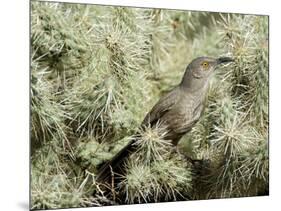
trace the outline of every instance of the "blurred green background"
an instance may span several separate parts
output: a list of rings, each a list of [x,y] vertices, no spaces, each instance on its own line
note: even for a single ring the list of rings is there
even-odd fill
[[[269,170],[268,153],[268,16],[170,10],[59,3],[51,3],[32,1],[31,6],[31,181],[31,209],[81,207],[154,202],[268,195],[268,174]],[[188,63],[197,56],[230,56],[235,58],[235,63],[219,69],[211,82],[204,115],[191,132],[180,141],[180,151],[191,157],[208,161],[206,165],[196,168],[178,155],[172,156],[170,146],[164,143],[160,136],[152,131],[144,132],[137,152],[133,154],[127,163],[123,179],[110,194],[106,194],[95,181],[97,166],[113,157],[136,132],[144,117],[161,96],[179,83]]]

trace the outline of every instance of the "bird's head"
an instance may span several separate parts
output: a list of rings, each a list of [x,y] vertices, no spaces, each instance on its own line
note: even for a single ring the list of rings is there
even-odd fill
[[[219,65],[235,61],[232,58],[228,57],[221,57],[217,58],[207,57],[199,57],[195,59],[187,66],[187,68],[181,84],[184,86],[196,88],[200,88],[200,86],[204,86],[214,71]]]
[[[220,64],[225,64],[234,61],[232,58],[228,57],[213,58],[211,57],[199,57],[195,59],[189,64],[189,69],[191,72],[193,77],[198,78],[208,78]]]

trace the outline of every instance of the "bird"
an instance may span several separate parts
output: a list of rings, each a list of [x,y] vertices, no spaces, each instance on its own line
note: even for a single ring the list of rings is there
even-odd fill
[[[160,122],[164,126],[166,131],[163,139],[171,141],[174,146],[176,146],[182,137],[192,129],[194,125],[198,122],[204,110],[204,104],[208,90],[209,82],[213,74],[219,65],[235,61],[233,58],[227,57],[221,57],[217,58],[211,57],[204,56],[193,59],[191,62],[186,68],[180,83],[169,92],[160,98],[158,101],[146,115],[140,126],[141,128],[154,126]],[[120,172],[120,169],[130,154],[137,150],[135,143],[137,138],[130,140],[113,158],[102,165],[98,170],[96,177],[96,181],[101,183],[106,181],[109,178]]]

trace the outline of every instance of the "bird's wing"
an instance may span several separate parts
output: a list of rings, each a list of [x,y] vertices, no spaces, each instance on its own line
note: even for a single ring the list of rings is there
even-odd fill
[[[159,99],[159,100],[154,106],[151,110],[145,117],[141,125],[143,126],[154,125],[157,121],[161,119],[161,117],[173,107],[178,101],[180,97],[180,93],[178,89],[180,88],[176,87],[171,91]]]
[[[201,115],[203,110],[203,106],[201,103],[197,104],[196,102],[196,104],[191,100],[190,100],[182,105],[184,108],[177,108],[179,109],[175,112],[173,112],[173,115],[166,115],[165,118],[166,116],[168,122],[170,121],[174,123],[168,127],[177,133],[180,134],[182,133],[183,134],[189,131],[196,123],[199,119]]]

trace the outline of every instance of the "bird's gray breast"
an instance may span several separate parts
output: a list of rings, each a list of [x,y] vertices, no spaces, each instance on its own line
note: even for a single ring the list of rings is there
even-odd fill
[[[191,130],[191,129],[194,125],[199,119],[203,111],[203,100],[204,100],[203,96],[195,95],[197,96],[195,96],[191,94],[189,95],[183,95],[170,111],[165,114],[164,119],[165,119],[168,126],[168,128],[170,132],[174,136],[181,136]]]

